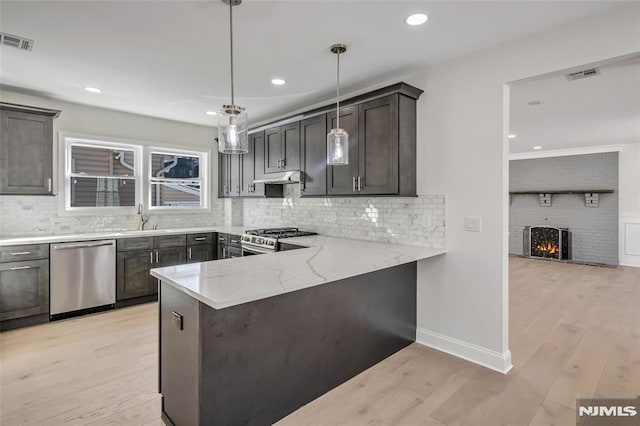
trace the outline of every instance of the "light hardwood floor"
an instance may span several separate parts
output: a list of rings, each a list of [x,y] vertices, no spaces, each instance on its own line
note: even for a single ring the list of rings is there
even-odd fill
[[[280,421],[279,426],[324,425],[574,425],[575,396],[599,395],[632,397],[640,394],[640,269],[620,267],[616,269],[511,258],[510,285],[510,343],[515,368],[506,376],[428,348],[413,344]],[[85,424],[160,425],[160,400],[157,391],[157,304],[136,307],[7,332],[0,334],[0,423],[4,426],[19,424]]]

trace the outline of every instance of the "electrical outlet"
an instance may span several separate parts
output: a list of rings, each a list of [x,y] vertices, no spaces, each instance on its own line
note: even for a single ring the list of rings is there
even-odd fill
[[[465,229],[466,231],[475,232],[480,232],[481,230],[481,218],[479,217],[474,217],[469,216],[465,217]]]

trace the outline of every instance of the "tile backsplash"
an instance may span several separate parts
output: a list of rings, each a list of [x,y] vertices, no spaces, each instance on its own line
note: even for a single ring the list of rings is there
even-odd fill
[[[446,204],[444,195],[421,195],[417,197],[380,197],[300,198],[299,185],[286,185],[284,199],[244,199],[242,211],[243,215],[243,225],[247,227],[265,227],[292,226],[326,235],[358,239],[441,248],[445,248]]]
[[[202,214],[151,214],[147,229],[157,224],[159,229],[186,227],[198,227],[222,225],[243,225],[248,228],[293,226],[331,236],[443,248],[445,244],[446,205],[444,195],[421,195],[417,197],[374,197],[300,198],[299,185],[287,185],[284,199],[212,199],[211,212]],[[137,229],[137,216],[128,215],[58,216],[58,197],[36,196],[0,196],[0,238],[42,235],[116,231]]]
[[[85,233],[92,232],[105,232],[137,229],[138,224],[136,215],[102,215],[80,216],[59,216],[58,211],[58,198],[49,196],[0,196],[0,237],[20,237],[38,235]],[[221,225],[225,224],[225,211],[224,200],[213,198],[211,212],[192,214],[150,214],[146,230],[157,224],[160,229],[183,227],[197,227]]]

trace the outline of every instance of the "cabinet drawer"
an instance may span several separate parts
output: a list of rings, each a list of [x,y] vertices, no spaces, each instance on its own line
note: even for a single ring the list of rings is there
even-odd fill
[[[187,234],[187,245],[211,245],[214,241],[214,233],[201,233],[197,234]]]
[[[228,238],[228,245],[232,247],[241,247],[241,237],[242,236],[238,235],[227,234]]]
[[[153,249],[153,237],[140,237],[138,238],[133,238],[117,239],[117,251],[147,250]]]
[[[217,236],[218,245],[226,245],[228,244],[229,236],[228,234],[222,233],[218,233]]]
[[[1,321],[43,314],[49,312],[49,260],[32,260],[21,262],[9,262],[0,264],[0,317]]]
[[[40,244],[38,245],[32,245],[10,246],[0,247],[0,263],[37,259],[45,259],[49,258],[49,244]]]
[[[186,246],[186,235],[183,234],[179,235],[175,235],[159,236],[153,237],[153,247],[156,248],[179,247],[183,247]]]

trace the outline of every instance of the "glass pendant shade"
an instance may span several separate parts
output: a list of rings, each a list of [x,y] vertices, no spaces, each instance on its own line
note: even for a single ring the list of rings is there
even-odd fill
[[[349,165],[349,138],[348,133],[343,129],[337,128],[335,129],[331,129],[327,136],[327,164],[332,165]]]
[[[248,153],[248,119],[246,111],[242,107],[225,105],[218,113],[219,118],[218,129],[218,152],[226,154],[243,154]]]

